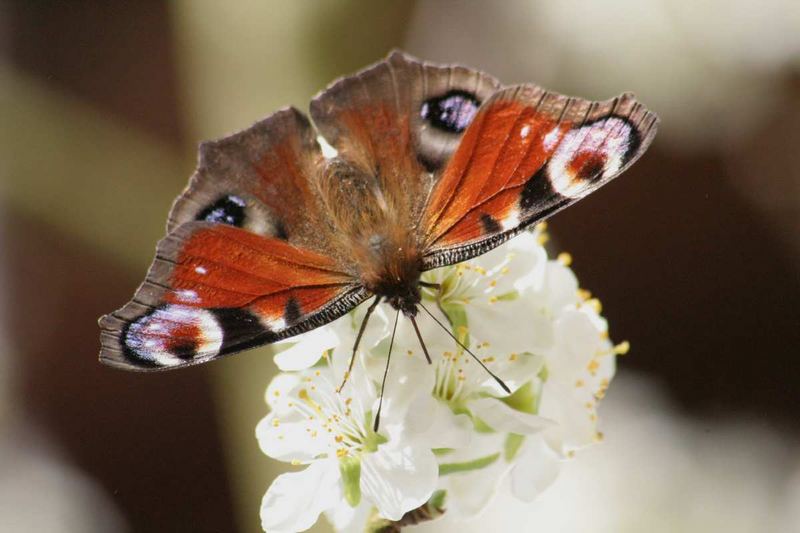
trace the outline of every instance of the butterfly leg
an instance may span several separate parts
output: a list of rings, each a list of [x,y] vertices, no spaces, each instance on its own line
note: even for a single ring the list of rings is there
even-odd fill
[[[337,389],[337,393],[341,391],[347,382],[352,371],[358,347],[365,330],[370,317],[380,302],[382,296],[377,296],[373,302],[369,307],[361,324],[354,344],[352,353],[348,364],[348,368],[344,375],[342,383]]]
[[[434,289],[440,291],[441,291],[441,284],[437,283],[426,282],[421,280],[420,279],[419,284],[419,285],[425,288]]]

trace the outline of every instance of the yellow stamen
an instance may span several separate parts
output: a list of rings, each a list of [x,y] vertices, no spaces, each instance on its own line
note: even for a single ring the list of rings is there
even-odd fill
[[[302,400],[308,405],[312,407],[317,413],[321,414],[322,410],[320,405],[310,398],[306,389],[301,389],[298,393],[298,397]],[[314,419],[311,416],[310,419]]]
[[[629,352],[630,348],[630,343],[627,341],[623,341],[615,346],[614,348],[614,352],[618,355],[625,355]]]

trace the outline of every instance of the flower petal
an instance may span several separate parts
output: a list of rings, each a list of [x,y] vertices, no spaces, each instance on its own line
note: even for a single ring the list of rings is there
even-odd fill
[[[317,363],[325,351],[334,347],[340,343],[340,339],[332,327],[324,327],[315,329],[304,334],[298,338],[298,342],[274,356],[274,360],[279,369],[285,372],[303,370],[311,367]]]
[[[310,438],[308,431],[308,425],[306,420],[294,413],[284,418],[281,418],[273,411],[257,424],[255,434],[262,452],[268,456],[278,460],[289,462],[306,462],[311,460],[327,451],[325,439],[319,438]]]
[[[354,508],[347,505],[339,505],[331,508],[325,511],[325,516],[330,522],[337,533],[363,533],[366,529],[367,523],[372,511],[372,504],[362,500],[361,504]]]
[[[282,474],[273,481],[262,500],[260,515],[262,527],[267,533],[277,533],[303,531],[311,527],[317,520],[321,512],[340,503],[341,498],[340,494],[338,466],[335,460],[317,461],[300,472]]]
[[[534,434],[554,425],[553,421],[543,417],[518,411],[513,409],[496,398],[482,398],[470,401],[467,405],[471,412],[497,432],[508,433],[514,433],[526,435]]]
[[[560,468],[560,462],[558,456],[550,447],[546,445],[542,438],[535,437],[526,440],[523,451],[519,456],[511,472],[511,490],[516,497],[527,502],[533,501],[540,493],[551,485],[558,475]]]
[[[382,517],[391,520],[398,520],[407,512],[425,503],[435,490],[438,478],[438,466],[435,456],[429,449],[413,446],[407,446],[399,449],[383,445],[374,453],[362,456],[361,487],[362,495],[374,503]]]
[[[292,400],[290,394],[300,382],[299,376],[295,374],[286,374],[282,373],[275,376],[271,381],[267,388],[265,395],[265,399],[272,412],[279,414],[283,414],[291,410],[290,404]]]
[[[449,407],[426,393],[418,395],[410,404],[405,421],[406,438],[412,440],[415,446],[423,446],[429,448],[458,448],[468,446],[471,438],[472,423],[467,415],[455,415]]]
[[[578,300],[577,291],[579,286],[575,275],[571,269],[556,261],[552,260],[547,262],[546,275],[546,281],[541,296],[549,302],[549,306],[556,311],[568,306],[576,304]]]
[[[491,500],[495,494],[498,486],[503,479],[510,465],[500,458],[484,468],[465,472],[456,473],[443,477],[443,486],[447,492],[447,512],[457,516],[466,517],[471,517],[479,513]]]

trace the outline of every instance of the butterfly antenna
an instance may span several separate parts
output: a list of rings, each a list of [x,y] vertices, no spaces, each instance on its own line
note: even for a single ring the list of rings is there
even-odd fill
[[[384,396],[384,391],[389,368],[390,359],[391,355],[396,331],[399,318],[399,311],[398,309],[394,323],[385,369],[382,380],[379,404],[375,418],[373,427],[373,431],[377,433],[379,426],[383,400]]]
[[[415,317],[409,316],[425,356],[427,360],[428,364],[432,364],[432,361],[417,324]]]
[[[499,384],[503,390],[511,395],[511,391],[507,385],[496,375],[466,346],[438,319],[424,306],[420,303],[419,305],[443,330],[462,348],[473,357],[474,360]]]
[[[348,368],[344,375],[342,383],[336,390],[337,393],[341,392],[348,380],[352,371],[356,355],[356,353],[370,317],[373,312],[379,303],[381,298],[380,296],[377,296],[373,302],[369,307],[361,324],[354,344],[351,356],[349,361]]]

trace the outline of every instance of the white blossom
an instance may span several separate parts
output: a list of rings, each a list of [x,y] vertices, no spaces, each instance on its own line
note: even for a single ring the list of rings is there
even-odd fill
[[[323,511],[339,530],[363,530],[365,521],[376,516],[393,521],[427,502],[436,489],[445,491],[448,514],[472,516],[485,507],[500,485],[507,482],[516,498],[529,502],[555,480],[562,462],[580,448],[598,440],[596,408],[613,375],[615,355],[628,350],[625,344],[615,348],[609,341],[599,302],[580,289],[565,254],[551,261],[543,245],[546,236],[541,229],[535,233],[523,233],[505,245],[468,262],[423,273],[423,281],[440,287],[424,289],[417,322],[433,364],[428,365],[410,320],[400,317],[393,345],[391,336],[398,313],[387,304],[379,304],[368,323],[348,382],[339,394],[335,390],[343,377],[366,306],[333,323],[308,334],[275,357],[283,373],[273,380],[266,394],[271,412],[255,430],[263,451],[270,457],[307,466],[303,471],[280,475],[268,490],[262,505],[262,523],[266,531],[297,531],[309,528]],[[392,350],[379,431],[372,430],[380,385],[391,344]],[[488,369],[510,389],[510,394],[493,378]],[[462,344],[480,359],[480,365]]]

